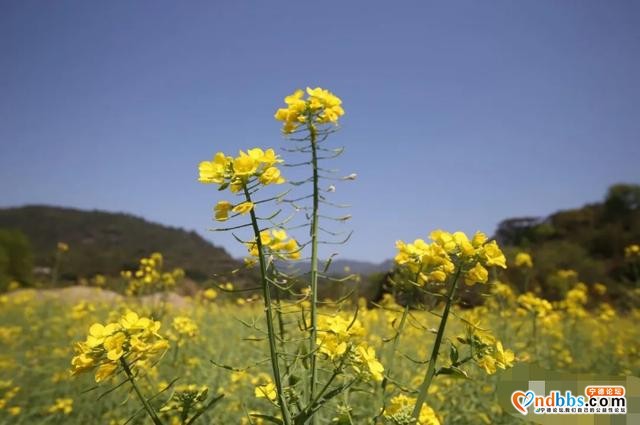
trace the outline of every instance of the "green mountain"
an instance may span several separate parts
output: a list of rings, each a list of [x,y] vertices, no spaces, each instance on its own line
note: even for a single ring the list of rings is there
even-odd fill
[[[594,203],[578,208],[556,212],[547,217],[528,217],[507,219],[500,223],[495,236],[499,243],[513,255],[518,251],[525,251],[532,254],[535,265],[535,281],[541,288],[544,295],[551,299],[560,297],[566,289],[559,286],[553,274],[560,269],[570,269],[578,272],[578,279],[589,284],[599,282],[606,284],[614,293],[618,289],[635,286],[637,278],[632,261],[625,258],[625,247],[640,243],[640,185],[619,184],[610,187],[602,202]],[[508,272],[516,282],[519,271],[513,267]]]
[[[135,269],[139,259],[156,251],[163,254],[166,268],[182,267],[191,279],[201,281],[215,274],[225,274],[239,267],[241,263],[229,255],[224,249],[213,245],[194,232],[153,223],[129,214],[82,210],[47,206],[27,206],[16,208],[0,209],[0,228],[19,230],[28,237],[33,253],[33,263],[36,268],[52,267],[57,244],[61,240],[71,247],[64,255],[60,271],[62,279],[73,280],[79,277],[90,277],[96,274],[116,275],[123,269]]]

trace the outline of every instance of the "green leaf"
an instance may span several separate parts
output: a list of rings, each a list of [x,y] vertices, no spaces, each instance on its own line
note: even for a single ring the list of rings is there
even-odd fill
[[[250,417],[260,418],[275,424],[282,425],[283,421],[280,419],[276,417],[268,415],[260,414],[256,414],[250,413]]]
[[[307,370],[309,370],[310,366],[310,364],[306,342],[301,342],[299,346],[298,352],[301,354],[302,362],[303,367]]]
[[[450,366],[452,367],[445,367],[441,368],[437,371],[436,375],[448,375],[455,378],[470,379],[466,371],[454,366]]]
[[[190,425],[194,423],[198,418],[208,410],[214,406],[219,401],[224,397],[224,394],[221,394],[216,397],[215,397],[203,408],[199,411],[187,422],[186,421],[186,425]]]
[[[453,343],[451,343],[450,350],[450,360],[452,364],[455,364],[458,360],[459,357],[457,348],[456,347]]]
[[[298,375],[294,374],[291,374],[289,378],[289,386],[293,387],[294,386],[299,382],[301,381],[301,379]]]

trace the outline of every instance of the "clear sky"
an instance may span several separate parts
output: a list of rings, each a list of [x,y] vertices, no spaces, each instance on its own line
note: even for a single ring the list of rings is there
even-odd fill
[[[380,261],[394,254],[394,240],[422,237],[435,228],[493,233],[499,220],[515,216],[542,215],[601,199],[610,183],[640,181],[640,2],[634,1],[349,1],[297,2],[237,1],[47,1],[7,0],[0,2],[0,206],[48,204],[129,212],[165,224],[195,229],[238,257],[245,251],[228,235],[206,233],[219,192],[196,182],[198,162],[221,150],[231,152],[250,146],[287,146],[272,115],[286,94],[306,85],[327,87],[343,99],[346,111],[341,130],[330,143],[347,147],[337,166],[346,174],[358,172],[358,181],[338,186],[335,199],[351,201],[353,239],[340,250],[342,258]]]

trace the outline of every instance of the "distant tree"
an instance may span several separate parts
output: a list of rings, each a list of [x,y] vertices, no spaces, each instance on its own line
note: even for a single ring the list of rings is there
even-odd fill
[[[4,247],[0,245],[0,291],[4,291],[9,283],[9,277],[7,274],[9,259],[8,255]]]
[[[628,215],[631,211],[636,211],[640,209],[640,185],[630,184],[617,184],[610,187],[606,196],[604,205],[607,215],[612,218]]]
[[[30,243],[28,239],[23,233],[18,230],[12,229],[0,229],[0,280],[4,280],[0,284],[6,285],[11,280],[16,280],[23,284],[30,282],[33,265],[32,253]]]
[[[536,217],[521,217],[517,218],[506,219],[499,223],[495,237],[501,245],[525,245],[532,242],[536,239],[536,227],[543,223],[543,219]]]

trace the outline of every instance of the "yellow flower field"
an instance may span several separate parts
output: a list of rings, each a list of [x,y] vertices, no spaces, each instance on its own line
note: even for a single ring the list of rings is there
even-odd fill
[[[597,296],[592,289],[580,284],[562,302],[552,305],[528,293],[516,297],[506,284],[496,283],[490,285],[495,295],[487,305],[457,312],[444,338],[456,344],[460,340],[474,339],[492,348],[476,365],[463,364],[459,367],[469,377],[438,376],[429,390],[429,407],[420,423],[515,423],[520,420],[504,411],[495,398],[495,386],[505,365],[515,362],[539,362],[547,368],[573,372],[597,372],[610,375],[640,374],[640,330],[634,325],[640,318],[640,309],[625,317],[620,317],[604,303],[590,312],[581,307],[588,298]],[[65,290],[44,296],[32,290],[20,290],[0,297],[0,341],[4,348],[0,356],[0,422],[9,424],[56,423],[82,424],[93,423],[123,424],[133,416],[131,423],[145,423],[131,389],[123,386],[112,391],[125,377],[104,372],[109,362],[103,364],[101,373],[72,376],[70,359],[75,355],[71,342],[98,337],[103,330],[94,324],[124,318],[127,326],[136,327],[139,320],[130,311],[151,314],[152,306],[125,298],[117,302],[84,301],[76,302],[65,301]],[[240,307],[230,300],[209,301],[203,292],[180,309],[166,303],[166,312],[157,325],[142,321],[139,327],[155,326],[158,334],[164,336],[168,347],[157,361],[137,362],[139,389],[149,395],[160,393],[151,403],[157,405],[161,419],[170,424],[181,423],[180,406],[175,397],[185,391],[192,391],[200,404],[224,394],[214,408],[203,414],[203,423],[267,423],[247,415],[253,412],[276,414],[277,408],[272,405],[275,396],[264,352],[265,338],[261,307],[254,302]],[[412,406],[401,390],[419,381],[426,367],[417,361],[427,357],[435,336],[432,330],[438,323],[437,317],[425,312],[410,312],[397,345],[395,338],[404,311],[388,296],[380,307],[358,309],[356,326],[346,330],[355,309],[353,304],[343,305],[341,313],[329,308],[320,310],[321,328],[332,329],[322,339],[345,338],[362,340],[389,368],[391,358],[395,358],[384,392],[386,415],[401,416],[405,405]],[[383,407],[380,377],[375,377],[372,384],[347,391],[322,412],[321,423],[344,423],[347,416],[355,423],[367,423]],[[290,304],[281,306],[287,321],[295,321],[302,307]],[[321,351],[329,356],[341,349],[337,340],[321,345]],[[450,345],[445,343],[441,352],[450,366]],[[469,355],[466,347],[458,349],[460,361]],[[96,300],[104,298],[101,289],[91,289]],[[503,347],[514,352],[514,357],[506,356]],[[112,359],[119,355],[110,351],[106,355]],[[104,380],[103,385],[97,387],[95,380]]]

